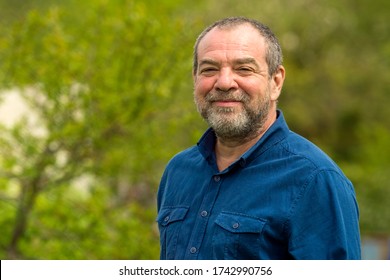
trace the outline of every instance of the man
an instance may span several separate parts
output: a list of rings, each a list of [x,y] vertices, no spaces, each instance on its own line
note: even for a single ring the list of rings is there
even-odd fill
[[[158,192],[158,222],[160,233],[161,259],[360,259],[360,241],[358,221],[358,208],[352,184],[331,159],[312,143],[289,130],[281,111],[277,110],[277,103],[285,77],[285,70],[282,64],[282,53],[278,42],[271,30],[257,21],[239,17],[224,19],[213,24],[202,32],[195,44],[193,73],[195,102],[198,110],[210,126],[197,145],[178,154],[169,163],[163,175]]]

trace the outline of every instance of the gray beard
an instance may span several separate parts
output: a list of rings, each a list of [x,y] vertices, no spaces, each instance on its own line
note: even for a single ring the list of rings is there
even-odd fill
[[[198,111],[208,124],[215,132],[218,138],[228,141],[243,142],[255,138],[263,126],[267,118],[271,105],[268,96],[264,97],[256,109],[250,108],[248,104],[250,100],[248,96],[243,94],[239,97],[233,98],[236,100],[240,100],[243,106],[243,110],[239,112],[235,112],[235,108],[228,108],[214,107],[211,102],[219,99],[210,93],[206,97],[205,103],[201,104],[195,99]],[[224,100],[232,99],[231,95],[225,94]]]

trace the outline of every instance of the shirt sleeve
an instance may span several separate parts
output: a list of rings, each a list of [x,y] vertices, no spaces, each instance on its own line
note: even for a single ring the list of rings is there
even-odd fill
[[[161,178],[160,183],[158,188],[157,197],[157,211],[159,212],[163,203],[163,197],[164,195],[167,176],[167,170],[165,170]]]
[[[352,185],[349,180],[339,173],[335,171],[324,170],[317,172],[309,178],[306,186],[303,186],[300,196],[296,200],[291,211],[291,215],[288,223],[289,247],[289,252],[294,259],[315,259],[319,260],[332,259],[361,259],[359,224],[359,213],[355,193]]]

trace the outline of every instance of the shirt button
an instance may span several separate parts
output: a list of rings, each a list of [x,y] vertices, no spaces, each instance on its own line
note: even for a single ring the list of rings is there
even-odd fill
[[[214,180],[215,182],[219,182],[221,178],[219,177],[221,176],[214,176]]]
[[[231,226],[235,229],[239,228],[239,223],[235,223]]]
[[[166,216],[164,219],[165,222],[168,222],[170,218],[169,216]]]
[[[206,217],[208,214],[208,212],[206,211],[202,211],[201,214],[202,217]]]
[[[194,253],[198,252],[197,251],[196,247],[191,247],[190,249],[190,253],[194,254]]]

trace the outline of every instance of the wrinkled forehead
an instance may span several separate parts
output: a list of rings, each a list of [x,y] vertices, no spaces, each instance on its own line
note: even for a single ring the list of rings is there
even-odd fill
[[[243,24],[236,26],[229,26],[215,27],[206,34],[199,43],[197,53],[198,51],[198,58],[213,52],[243,52],[250,53],[254,56],[260,57],[264,57],[266,45],[264,37],[255,28],[248,24]]]

